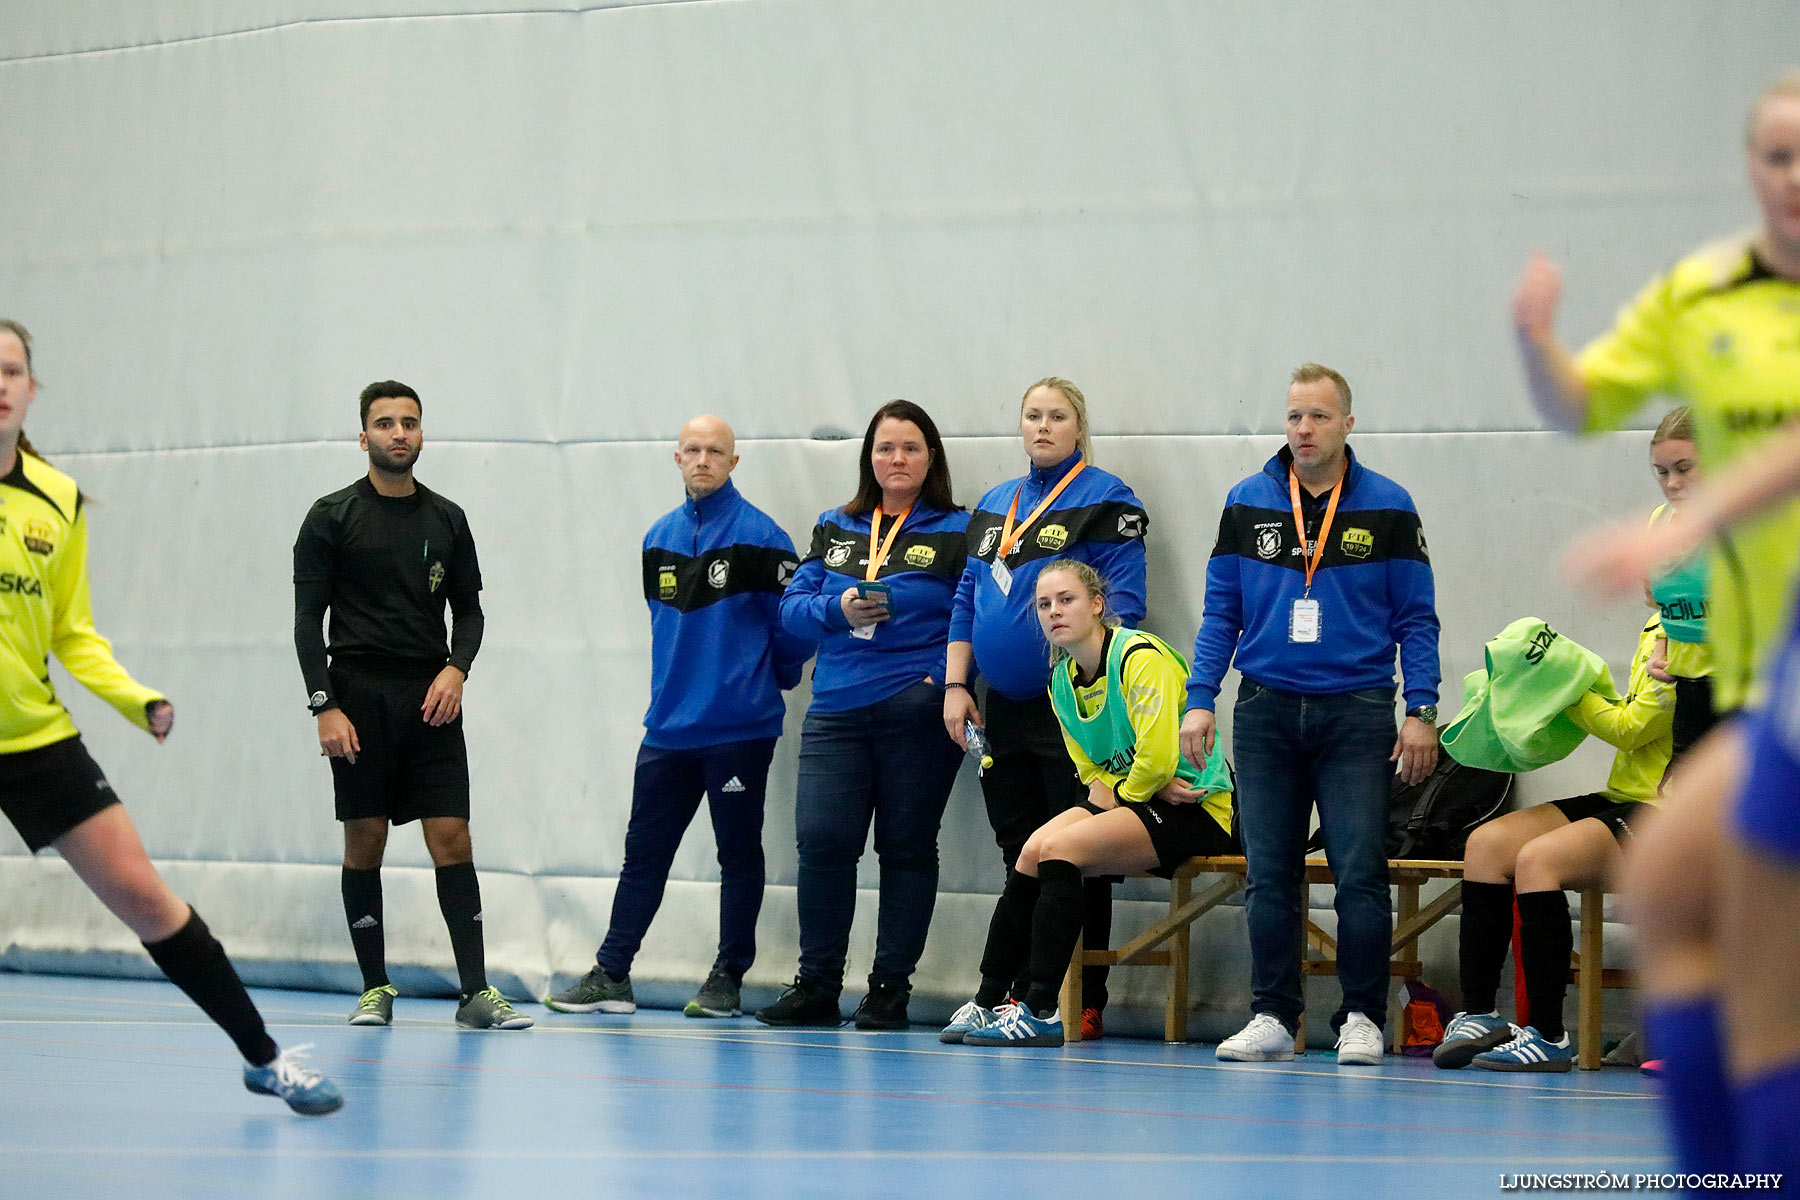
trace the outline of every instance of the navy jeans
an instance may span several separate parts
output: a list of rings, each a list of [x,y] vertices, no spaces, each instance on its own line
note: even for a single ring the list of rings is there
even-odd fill
[[[626,976],[661,902],[673,858],[703,796],[708,798],[720,869],[720,939],[716,965],[740,980],[755,958],[755,931],[764,889],[765,869],[762,835],[766,783],[776,739],[759,739],[677,751],[641,745],[636,765],[624,857],[607,934],[595,958],[601,969],[615,978]]]
[[[1386,1022],[1391,913],[1385,846],[1392,749],[1397,736],[1392,690],[1372,689],[1327,695],[1307,695],[1264,687],[1243,678],[1235,707],[1232,743],[1239,791],[1241,832],[1248,864],[1247,910],[1252,960],[1253,1012],[1274,1014],[1293,1030],[1304,1009],[1300,963],[1302,919],[1300,899],[1311,812],[1315,804],[1336,889],[1338,975],[1344,999],[1331,1024],[1337,1030],[1348,1012],[1359,1011],[1380,1026]]]
[[[798,851],[797,896],[801,976],[833,989],[842,985],[856,898],[857,867],[872,825],[880,872],[876,951],[869,982],[906,987],[923,951],[936,898],[939,866],[937,833],[961,760],[961,751],[944,731],[942,689],[922,680],[889,698],[849,712],[807,714],[799,756],[795,820]]]

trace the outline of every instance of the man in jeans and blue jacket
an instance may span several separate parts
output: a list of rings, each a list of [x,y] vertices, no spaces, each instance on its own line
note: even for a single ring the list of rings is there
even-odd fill
[[[1344,1000],[1334,1018],[1339,1064],[1378,1065],[1382,1059],[1391,925],[1386,852],[1387,798],[1394,761],[1406,783],[1425,779],[1437,764],[1436,702],[1440,675],[1433,578],[1418,512],[1404,488],[1358,463],[1346,444],[1353,425],[1350,388],[1338,371],[1308,362],[1294,372],[1288,394],[1285,449],[1230,491],[1207,571],[1204,618],[1197,636],[1181,738],[1183,753],[1198,764],[1214,751],[1216,698],[1233,659],[1240,673],[1233,734],[1242,837],[1248,862],[1247,912],[1252,956],[1253,1020],[1217,1048],[1217,1058],[1235,1061],[1289,1061],[1304,1004],[1300,960],[1305,847],[1314,803],[1336,887],[1338,973]],[[1396,648],[1404,681],[1406,718],[1396,737],[1394,710]]]
[[[780,596],[799,563],[791,540],[773,520],[742,497],[728,477],[739,461],[732,429],[720,418],[699,415],[682,428],[674,456],[687,492],[682,504],[656,522],[643,541],[642,570],[652,632],[651,702],[636,766],[624,856],[609,928],[592,968],[569,988],[544,998],[547,1007],[564,1012],[634,1013],[630,966],[660,904],[672,860],[704,794],[709,800],[720,865],[720,942],[714,966],[685,1011],[690,1018],[739,1016],[741,978],[754,960],[756,927],[765,881],[762,829],[767,775],[786,712],[782,692],[796,685],[813,646],[781,631]]]

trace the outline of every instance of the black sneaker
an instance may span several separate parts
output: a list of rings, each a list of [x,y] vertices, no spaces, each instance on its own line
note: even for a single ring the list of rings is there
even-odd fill
[[[568,988],[544,997],[542,1002],[552,1010],[569,1013],[590,1013],[596,1011],[614,1014],[631,1014],[637,1009],[629,975],[618,978],[611,977],[596,965]]]
[[[696,995],[685,1005],[684,1015],[691,1018],[730,1018],[740,1016],[740,984],[723,967],[714,967]]]
[[[775,1002],[755,1014],[757,1020],[770,1026],[838,1027],[843,1021],[838,1005],[839,991],[798,975],[793,984],[781,994]]]
[[[869,991],[855,1012],[854,1019],[856,1028],[860,1030],[905,1030],[909,1028],[907,1009],[911,987],[873,982]]]

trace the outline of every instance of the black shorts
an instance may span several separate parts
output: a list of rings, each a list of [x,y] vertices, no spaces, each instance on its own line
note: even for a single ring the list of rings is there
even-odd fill
[[[1620,802],[1598,792],[1575,797],[1562,799],[1551,802],[1571,823],[1588,818],[1599,820],[1609,828],[1618,842],[1624,843],[1631,834],[1630,825],[1654,806],[1640,802]]]
[[[1714,711],[1712,683],[1710,676],[1696,679],[1675,677],[1676,706],[1673,720],[1671,766],[1685,755],[1689,749],[1717,724],[1723,715]]]
[[[380,677],[334,667],[329,675],[338,704],[355,729],[360,747],[354,765],[342,757],[331,757],[337,820],[383,818],[396,825],[427,817],[469,818],[469,774],[461,714],[445,725],[434,727],[425,722],[421,708],[434,676],[419,678]]]
[[[1149,869],[1149,873],[1167,878],[1189,857],[1235,855],[1243,853],[1237,838],[1219,826],[1201,802],[1176,804],[1158,799],[1153,799],[1146,802],[1124,804],[1144,825],[1158,859],[1157,865]],[[1104,811],[1085,799],[1075,805],[1098,815]]]
[[[30,750],[0,755],[0,807],[34,855],[94,815],[120,802],[103,773],[78,736]]]

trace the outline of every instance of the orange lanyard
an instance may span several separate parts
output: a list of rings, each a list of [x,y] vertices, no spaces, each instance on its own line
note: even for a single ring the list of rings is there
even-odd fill
[[[1343,484],[1343,475],[1334,485],[1313,552],[1305,564],[1305,593],[1309,595],[1313,575],[1322,559],[1330,528],[1334,518]],[[1304,521],[1301,505],[1299,484],[1295,473],[1290,466],[1289,476],[1290,492],[1293,512],[1303,554],[1306,540]]]
[[[885,560],[905,520],[910,513],[912,505],[910,504],[896,519],[886,539],[882,541],[877,550],[877,540],[880,534],[882,511],[878,504],[871,517],[870,552],[865,577],[869,581],[875,581],[880,565]]]
[[[1037,507],[1015,528],[1015,519],[1025,482],[1022,481],[1013,498],[1004,522],[1001,541],[996,554],[996,561],[1004,560],[1011,552],[1017,541],[1032,524],[1038,519],[1085,468],[1088,464],[1085,459],[1079,463],[1054,487]]]

